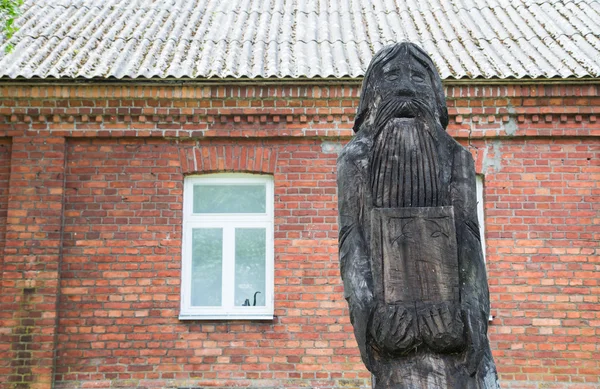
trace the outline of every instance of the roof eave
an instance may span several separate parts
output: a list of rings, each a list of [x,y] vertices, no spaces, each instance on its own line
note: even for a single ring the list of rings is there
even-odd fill
[[[0,84],[25,85],[49,85],[122,84],[151,85],[161,84],[166,85],[175,85],[179,84],[192,85],[247,85],[302,84],[307,85],[360,84],[364,77],[301,77],[297,78],[289,77],[251,78],[245,77],[237,78],[233,77],[221,78],[145,78],[141,77],[133,78],[85,78],[81,77],[77,78],[28,78],[20,77],[16,78],[0,77]],[[447,78],[442,80],[444,85],[513,85],[536,84],[595,84],[600,83],[600,77],[536,78],[525,77],[521,78],[479,78]]]

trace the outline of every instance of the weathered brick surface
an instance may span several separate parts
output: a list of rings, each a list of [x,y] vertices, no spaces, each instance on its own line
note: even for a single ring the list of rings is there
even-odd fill
[[[10,138],[1,138],[0,141],[0,271],[3,275],[5,238],[6,228],[6,220],[8,204],[8,198],[10,171],[11,147]],[[11,344],[8,339],[3,337],[8,334],[5,332],[0,332],[0,355],[7,355],[11,354]],[[0,375],[5,375],[10,374],[9,360],[7,359],[0,364]],[[0,321],[4,327],[4,320],[8,318],[5,312],[0,312]],[[13,298],[4,295],[0,295],[0,304]],[[2,285],[2,281],[4,277],[0,277],[0,288]]]
[[[588,388],[600,386],[600,350],[598,344],[600,337],[600,259],[597,252],[600,235],[600,139],[548,139],[544,138],[472,142],[479,152],[487,152],[488,156],[482,168],[485,173],[485,205],[488,271],[493,311],[495,317],[490,331],[497,364],[506,387],[529,387],[509,383],[515,381],[555,382],[557,387],[568,387],[565,383],[582,383],[571,387]]]
[[[0,257],[3,257],[4,253],[4,249],[6,228],[6,221],[8,202],[9,181],[10,175],[11,144],[10,138],[0,138]],[[2,265],[2,261],[0,261],[0,268]]]
[[[2,273],[0,352],[0,387],[46,388],[54,378],[56,388],[103,387],[369,387],[369,376],[360,362],[343,298],[337,260],[335,161],[339,148],[349,139],[359,91],[357,82],[338,86],[105,86],[0,86],[0,221],[6,233]],[[485,175],[485,217],[487,236],[487,261],[494,319],[490,326],[490,336],[504,389],[590,389],[600,387],[600,262],[597,251],[600,238],[600,125],[597,119],[600,109],[597,85],[554,85],[447,86],[451,134],[474,153],[478,172]],[[271,322],[233,321],[178,321],[183,176],[221,171],[274,174],[275,190],[275,319]]]
[[[4,352],[0,360],[0,368],[4,376],[2,382],[6,387],[23,388],[46,388],[51,386],[55,346],[60,255],[61,249],[61,230],[64,178],[64,153],[65,139],[60,137],[36,137],[24,135],[12,138],[8,202],[7,209],[5,243],[2,268],[1,311],[2,323],[1,348]]]
[[[301,139],[284,143],[269,141],[258,143],[239,140],[233,148],[225,141],[188,144],[143,139],[121,140],[72,140],[68,146],[64,234],[57,370],[57,381],[76,386],[85,381],[120,380],[171,380],[217,382],[224,386],[253,383],[265,386],[297,385],[303,381],[313,386],[330,385],[344,379],[359,382],[369,377],[361,368],[355,349],[347,348],[349,325],[337,263],[335,152],[322,152],[322,141]],[[208,167],[207,171],[224,170],[240,159],[233,156],[238,149],[250,159],[269,161],[261,150],[277,150],[278,162],[272,170],[269,163],[255,164],[265,168],[239,169],[256,172],[273,172],[275,181],[276,319],[272,322],[182,322],[178,320],[179,301],[183,171],[179,152],[215,155],[214,164],[219,162],[218,154],[229,157],[220,170]]]

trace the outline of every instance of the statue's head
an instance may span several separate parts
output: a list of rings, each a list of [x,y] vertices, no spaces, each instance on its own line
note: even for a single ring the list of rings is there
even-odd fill
[[[377,126],[381,125],[380,121],[392,118],[432,116],[444,130],[448,123],[448,115],[442,83],[434,64],[426,52],[416,45],[408,42],[404,42],[384,47],[373,58],[366,72],[363,83],[360,101],[354,126],[354,131],[359,132],[363,123]]]

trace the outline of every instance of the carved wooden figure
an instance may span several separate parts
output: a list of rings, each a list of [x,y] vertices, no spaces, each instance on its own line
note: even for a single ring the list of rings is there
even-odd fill
[[[364,78],[360,103],[354,127],[356,135],[343,150],[338,159],[339,225],[339,249],[342,277],[356,339],[365,365],[375,376],[376,388],[423,389],[498,389],[499,384],[487,337],[489,310],[488,287],[478,228],[474,163],[470,153],[445,132],[448,116],[441,80],[429,56],[416,45],[405,42],[383,48],[375,55]]]

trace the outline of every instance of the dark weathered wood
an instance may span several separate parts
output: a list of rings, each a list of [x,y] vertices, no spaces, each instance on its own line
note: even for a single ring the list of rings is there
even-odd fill
[[[357,135],[343,150],[338,160],[339,218],[340,229],[339,246],[341,272],[355,334],[364,363],[376,378],[376,388],[437,389],[498,389],[499,384],[487,337],[487,319],[489,315],[489,295],[477,221],[475,187],[475,173],[471,154],[445,133],[448,117],[441,81],[430,58],[417,45],[402,43],[382,49],[373,59],[366,74],[354,129]]]

